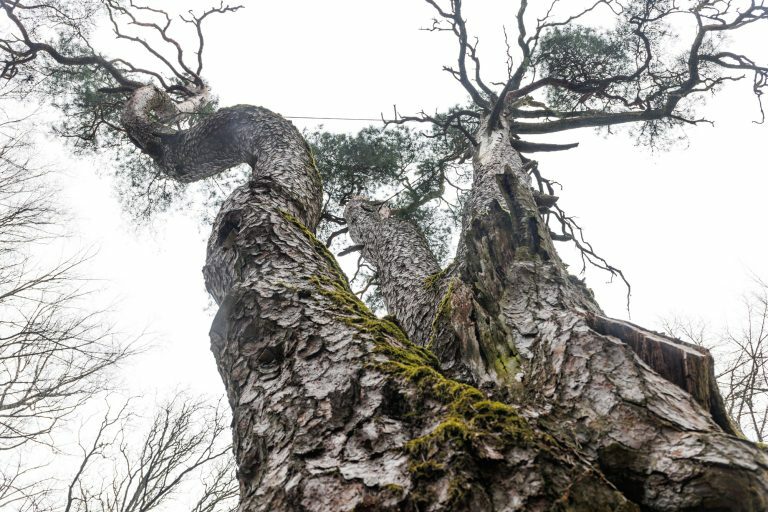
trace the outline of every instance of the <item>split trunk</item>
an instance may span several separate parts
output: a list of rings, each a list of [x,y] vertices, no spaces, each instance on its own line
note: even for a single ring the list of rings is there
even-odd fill
[[[204,271],[207,287],[220,306],[211,331],[212,349],[232,407],[234,446],[241,491],[240,512],[360,510],[582,510],[587,511],[768,510],[768,456],[742,437],[729,420],[714,382],[712,358],[706,351],[603,315],[587,286],[569,274],[555,251],[524,165],[512,145],[506,119],[493,131],[481,123],[474,155],[474,185],[465,209],[460,242],[453,264],[441,270],[419,229],[362,198],[349,202],[345,214],[352,237],[378,272],[389,317],[377,318],[355,297],[334,258],[312,234],[321,214],[322,184],[306,142],[289,122],[263,108],[240,106],[222,110],[191,130],[156,139],[143,124],[123,118],[129,132],[174,178],[189,181],[222,170],[234,161],[251,163],[253,177],[226,201],[214,224]]]

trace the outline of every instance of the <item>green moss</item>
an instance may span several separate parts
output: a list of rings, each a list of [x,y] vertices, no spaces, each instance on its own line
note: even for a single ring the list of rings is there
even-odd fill
[[[445,267],[447,268],[441,270],[436,273],[430,275],[423,280],[423,286],[425,290],[431,290],[435,288],[439,283],[442,278],[448,273],[449,267]]]
[[[281,210],[281,216],[299,228],[320,255],[327,260],[333,277],[317,275],[310,277],[310,282],[314,284],[320,294],[327,297],[339,307],[343,313],[340,319],[347,324],[361,331],[371,335],[375,343],[375,350],[386,355],[393,360],[400,360],[419,365],[424,365],[432,368],[439,366],[436,358],[430,351],[411,342],[401,328],[392,320],[388,318],[378,318],[370,310],[350,289],[346,277],[333,256],[324,244],[315,237],[313,233],[297,219],[289,213]],[[389,342],[393,338],[399,343],[395,346]]]
[[[756,442],[755,445],[760,449],[766,451],[768,451],[768,443],[760,442]]]
[[[385,489],[395,493],[401,493],[405,490],[404,489],[401,485],[395,484],[386,484],[382,487]]]
[[[307,148],[310,159],[310,164],[317,172],[318,168],[317,159],[315,154],[311,146],[312,145],[307,144]]]
[[[472,485],[468,478],[453,478],[450,483],[448,488],[449,504],[452,506],[457,507],[466,503],[472,491]]]
[[[306,147],[310,162],[310,167],[314,172],[322,188],[322,174],[319,169],[318,163],[315,152],[313,151],[312,146],[305,141]]]
[[[398,326],[402,331],[402,328],[396,317],[393,315],[389,314],[382,317],[382,320],[390,321],[391,322]]]
[[[451,301],[454,287],[457,281],[454,278],[449,284],[447,289],[440,302],[436,313],[436,317],[446,316],[450,315],[451,309]]]
[[[498,375],[505,378],[512,377],[518,372],[522,364],[519,355],[509,356],[505,356],[500,354],[496,356],[493,362],[494,368],[497,374]]]
[[[328,297],[348,314],[355,317],[366,318],[371,314],[367,307],[350,291],[346,282],[339,279],[330,278],[326,276],[315,275],[308,279],[318,290],[322,295]]]
[[[450,393],[459,395],[454,401],[449,403],[446,417],[427,434],[408,442],[404,448],[411,456],[420,460],[431,460],[441,454],[449,447],[473,453],[479,445],[488,444],[501,448],[533,442],[535,437],[527,422],[520,416],[515,408],[499,402],[489,400],[478,390],[469,386],[459,384],[459,389],[456,389],[455,383],[444,387],[455,389]],[[439,383],[433,383],[433,389],[441,387]]]
[[[305,225],[294,216],[285,210],[279,210],[280,215],[287,221],[296,226],[308,239],[316,251],[328,262],[331,269],[340,282],[347,284],[348,282],[346,276],[339,266],[338,263],[333,255],[328,249],[325,244],[318,239],[316,237]]]
[[[511,447],[533,443],[546,444],[554,441],[534,432],[516,408],[487,398],[485,394],[473,386],[447,378],[438,371],[439,362],[430,350],[412,343],[400,327],[390,319],[376,317],[351,290],[335,259],[310,231],[288,213],[281,212],[284,218],[298,226],[321,255],[329,261],[330,276],[314,276],[310,278],[320,294],[330,299],[341,311],[340,319],[348,325],[372,337],[375,352],[385,356],[386,360],[370,364],[380,371],[412,385],[421,398],[437,402],[442,415],[428,433],[407,442],[403,448],[410,457],[409,469],[419,489],[414,489],[413,495],[429,495],[428,482],[450,474],[451,486],[450,501],[455,502],[463,500],[472,492],[473,482],[462,475],[462,464],[453,464],[457,457],[470,463],[489,451],[502,452]],[[436,319],[450,316],[452,292],[456,281],[452,280],[439,304]],[[410,421],[422,422],[426,419],[424,415],[416,415]],[[438,325],[433,322],[433,336]]]
[[[490,399],[476,387],[447,378],[432,366],[425,364],[420,355],[406,350],[394,350],[390,349],[379,349],[387,353],[389,360],[376,365],[380,370],[413,385],[424,401],[435,401],[441,404],[442,415],[426,434],[408,441],[403,447],[410,459],[409,467],[415,486],[414,495],[423,495],[426,503],[434,499],[431,483],[438,479],[450,478],[447,506],[459,506],[470,498],[476,487],[480,487],[474,479],[478,473],[470,468],[474,465],[487,464],[483,457],[495,455],[503,456],[504,452],[515,446],[528,446],[533,444],[545,450],[554,445],[554,439],[534,431],[515,407]],[[413,422],[423,422],[429,417],[422,414],[413,418]]]
[[[434,448],[440,445],[448,443],[456,443],[461,445],[470,440],[471,432],[469,425],[462,418],[455,416],[450,416],[440,423],[427,435],[411,440],[406,444],[405,449],[409,454],[418,456],[419,455],[431,457],[434,455]]]
[[[432,479],[440,476],[445,473],[445,467],[444,465],[431,460],[419,462],[411,462],[408,468],[410,473],[417,478]]]
[[[495,372],[499,375],[508,375],[508,370],[503,357],[499,355],[494,360],[493,364]]]
[[[434,479],[442,474],[434,471],[424,471],[424,468],[449,468],[460,472],[461,467],[451,463],[454,457],[476,458],[483,448],[489,448],[501,452],[512,446],[548,441],[535,433],[514,407],[489,399],[475,387],[447,378],[433,368],[419,363],[419,359],[411,355],[405,358],[395,357],[377,366],[384,372],[414,384],[423,396],[444,404],[444,417],[426,434],[407,442],[404,448],[412,460],[410,467],[413,477],[418,480]],[[457,489],[466,489],[470,482],[457,482]]]

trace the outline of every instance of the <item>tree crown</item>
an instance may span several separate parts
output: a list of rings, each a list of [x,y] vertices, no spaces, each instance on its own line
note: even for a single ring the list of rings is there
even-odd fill
[[[382,130],[370,127],[353,136],[314,132],[308,135],[326,184],[325,224],[320,228],[329,243],[344,232],[340,212],[349,198],[363,193],[383,199],[402,216],[420,224],[440,255],[445,255],[448,226],[455,226],[467,180],[463,165],[475,144],[478,127],[510,130],[515,147],[522,153],[570,149],[577,144],[555,144],[526,141],[523,137],[587,127],[636,126],[638,140],[655,147],[673,127],[704,122],[696,116],[696,102],[730,82],[751,77],[762,118],[761,96],[768,83],[768,68],[757,64],[756,58],[730,50],[730,39],[744,28],[768,20],[768,10],[763,1],[598,0],[565,4],[557,0],[539,6],[520,0],[511,26],[505,28],[507,74],[500,82],[481,73],[481,57],[461,0],[425,0],[435,14],[428,31],[451,34],[459,48],[455,65],[443,67],[466,90],[469,104],[434,114],[401,115],[397,110]],[[189,128],[218,108],[203,78],[204,23],[213,15],[235,12],[241,7],[225,5],[177,16],[156,8],[118,0],[91,0],[74,4],[52,0],[33,4],[19,0],[1,0],[0,4],[13,33],[0,41],[0,50],[4,54],[2,76],[18,94],[31,94],[37,87],[65,114],[56,132],[74,141],[77,149],[111,149],[117,157],[123,198],[141,216],[170,206],[185,186],[165,177],[145,155],[149,149],[127,136],[120,117],[127,97],[140,86],[151,83],[171,99],[177,114],[157,117],[174,131]],[[591,249],[573,218],[553,204],[546,213],[556,239],[574,241],[586,260],[620,275]],[[102,56],[94,47],[92,33],[100,12],[117,38],[142,52],[138,61]],[[539,172],[535,160],[526,163],[539,193],[555,197],[554,184]],[[211,203],[217,203],[229,189],[218,182],[202,189]],[[427,123],[427,131],[391,128],[412,122]],[[225,185],[238,181],[238,172],[224,178]]]

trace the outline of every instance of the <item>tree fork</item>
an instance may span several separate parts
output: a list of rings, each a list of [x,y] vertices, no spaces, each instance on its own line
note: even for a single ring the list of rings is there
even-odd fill
[[[549,433],[563,443],[579,447],[627,496],[651,510],[712,509],[761,510],[768,506],[768,458],[752,444],[722,433],[737,433],[724,415],[708,354],[665,338],[660,349],[650,350],[661,342],[650,333],[604,317],[589,291],[570,277],[556,253],[519,157],[509,141],[508,128],[488,132],[480,128],[474,160],[475,182],[466,206],[459,251],[450,275],[450,285],[432,323],[443,328],[441,335],[463,346],[471,339],[481,355],[481,366],[472,366],[471,380],[514,403],[538,412]]]
[[[232,406],[243,511],[338,508],[348,503],[401,508],[425,501],[434,509],[504,508],[493,504],[494,497],[516,496],[520,503],[552,503],[557,484],[545,490],[510,488],[520,470],[511,450],[526,449],[525,461],[542,465],[535,473],[548,482],[553,461],[539,458],[552,450],[530,439],[556,438],[560,446],[574,446],[630,499],[651,510],[713,509],[736,506],[745,511],[766,509],[768,460],[753,444],[725,435],[693,397],[643,364],[626,343],[590,328],[584,313],[600,314],[590,294],[570,280],[554,250],[520,159],[510,142],[508,129],[480,132],[474,158],[475,185],[468,201],[454,273],[442,302],[452,313],[441,320],[439,305],[431,333],[478,347],[481,357],[470,365],[473,381],[539,419],[531,424],[512,406],[488,401],[482,392],[441,376],[430,353],[412,344],[394,324],[377,319],[349,292],[348,283],[327,250],[311,233],[320,218],[321,183],[305,140],[289,122],[260,107],[237,106],[215,113],[188,130],[169,135],[158,132],[159,150],[150,154],[173,179],[194,180],[243,162],[251,164],[254,177],[228,200],[213,229],[205,272],[207,287],[221,306],[212,330],[212,347]],[[628,506],[608,487],[597,485],[595,468],[585,467],[567,450],[555,456],[558,472],[588,474],[590,492],[604,495],[606,511]],[[499,461],[506,477],[485,490],[487,460]],[[421,418],[403,418],[404,410],[416,410],[431,398],[433,408]],[[373,433],[381,450],[362,448],[362,440]],[[125,128],[136,142],[141,138],[128,117]],[[444,418],[436,425],[425,418]],[[149,115],[153,107],[138,112]]]
[[[16,32],[3,39],[4,79],[44,54],[60,65],[101,69],[111,77],[101,93],[131,94],[121,121],[128,137],[172,179],[185,182],[201,179],[245,162],[253,168],[253,178],[227,200],[211,235],[205,274],[208,289],[220,305],[211,333],[212,347],[233,411],[236,455],[241,492],[240,511],[368,509],[385,510],[767,510],[768,457],[753,444],[728,434],[708,355],[624,322],[605,318],[587,289],[569,276],[557,254],[520,158],[514,148],[557,149],[513,140],[521,134],[639,122],[698,122],[681,116],[677,103],[737,77],[716,70],[753,71],[757,98],[765,90],[767,71],[745,56],[724,52],[708,55],[707,33],[728,32],[768,17],[766,6],[681,6],[649,1],[626,25],[638,39],[629,71],[580,79],[568,71],[548,77],[533,52],[547,36],[547,28],[566,25],[608,1],[598,1],[560,24],[547,13],[526,36],[526,0],[519,2],[517,43],[524,56],[499,95],[482,82],[476,45],[469,36],[459,0],[442,10],[437,0],[426,0],[439,14],[432,30],[452,30],[459,42],[458,69],[448,68],[470,95],[476,107],[453,114],[441,128],[458,130],[471,142],[475,172],[455,264],[435,281],[441,288],[432,299],[430,325],[421,325],[416,316],[404,323],[441,357],[410,341],[396,324],[376,317],[354,296],[334,259],[312,235],[320,215],[321,183],[305,141],[290,123],[264,108],[241,105],[217,111],[185,131],[169,129],[168,124],[203,96],[201,16],[192,18],[199,37],[197,72],[184,63],[179,44],[159,28],[161,37],[179,50],[179,68],[160,57],[180,83],[172,85],[158,73],[92,54],[71,57],[29,37],[21,3],[0,1]],[[653,23],[683,11],[696,19],[686,65],[669,68],[653,56]],[[545,87],[576,96],[575,110],[560,112],[539,103],[533,112],[514,100]],[[622,95],[621,85],[636,81],[655,84],[640,94]],[[460,121],[468,117],[481,123],[474,137]],[[437,366],[456,371],[467,383],[446,377]],[[65,5],[27,7],[61,11]],[[406,289],[395,302],[409,303]],[[86,38],[75,28],[74,41]],[[419,120],[441,123],[425,114]]]
[[[565,510],[632,511],[639,510],[575,452],[559,444],[514,407],[490,400],[478,389],[442,376],[431,353],[411,343],[396,324],[376,318],[353,294],[335,260],[311,232],[319,219],[301,213],[319,208],[321,191],[305,146],[274,139],[275,146],[293,148],[287,163],[283,153],[254,167],[254,179],[228,198],[217,218],[209,243],[205,273],[207,286],[220,306],[211,331],[212,348],[232,406],[236,458],[241,489],[240,512],[283,510],[503,510],[511,506],[527,510],[561,508]],[[317,203],[298,210],[288,187],[275,186],[275,169],[286,169],[289,180]]]

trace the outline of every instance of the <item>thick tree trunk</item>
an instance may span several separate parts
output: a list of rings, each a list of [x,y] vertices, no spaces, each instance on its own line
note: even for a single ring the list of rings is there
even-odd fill
[[[632,501],[652,510],[768,510],[768,458],[754,445],[739,438],[724,409],[715,384],[711,357],[707,352],[624,322],[605,318],[586,287],[566,272],[553,247],[549,232],[542,220],[521,160],[511,145],[508,130],[504,127],[491,132],[481,128],[474,160],[475,177],[456,260],[450,270],[438,278],[448,282],[435,308],[432,339],[436,336],[449,345],[437,352],[445,369],[454,368],[456,358],[472,363],[472,381],[537,417],[540,424],[561,443],[576,448]],[[375,225],[367,227],[369,237],[350,230],[377,267],[386,263],[379,249],[392,244]],[[400,300],[399,296],[390,296],[387,304]],[[348,214],[347,219],[354,225],[356,216]]]
[[[214,115],[212,124],[178,134],[158,136],[147,116],[146,97],[128,106],[124,125],[172,176],[195,179],[239,159],[253,165],[253,178],[229,198],[218,216],[209,242],[205,284],[220,306],[211,331],[212,348],[232,406],[235,452],[241,489],[240,512],[291,510],[751,510],[768,510],[768,459],[757,447],[735,436],[715,389],[709,355],[629,324],[604,318],[586,287],[569,277],[555,251],[506,128],[478,132],[473,191],[467,205],[460,245],[454,265],[442,272],[417,229],[358,198],[345,211],[351,233],[379,272],[386,303],[397,322],[376,318],[352,293],[334,259],[312,233],[319,219],[321,184],[307,145],[290,123],[264,109],[236,106]],[[209,140],[211,150],[204,155],[187,152],[202,139]]]

